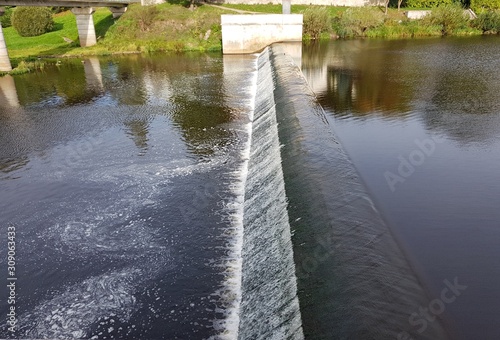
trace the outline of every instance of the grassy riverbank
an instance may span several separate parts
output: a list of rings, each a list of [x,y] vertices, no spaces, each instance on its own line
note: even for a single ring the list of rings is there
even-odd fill
[[[182,6],[165,3],[157,6],[142,7],[138,5],[131,5],[126,13],[117,20],[113,19],[110,11],[105,8],[99,8],[93,15],[98,43],[94,46],[86,48],[79,47],[75,16],[69,11],[54,15],[55,27],[53,31],[36,37],[21,37],[13,27],[3,28],[4,35],[14,67],[22,60],[35,60],[39,57],[66,57],[92,55],[107,55],[115,53],[131,53],[165,51],[186,51],[195,50],[202,51],[221,50],[220,14],[233,12],[209,6],[200,6],[193,10]]]
[[[12,27],[4,28],[4,34],[13,66],[22,66],[17,72],[44,65],[36,62],[40,57],[66,57],[92,55],[107,55],[115,53],[134,53],[171,51],[175,52],[188,51],[218,51],[222,50],[220,19],[220,14],[234,14],[234,10],[267,13],[281,13],[281,5],[228,5],[224,8],[218,6],[202,5],[192,9],[176,4],[165,3],[160,5],[143,7],[139,5],[130,5],[128,11],[118,20],[113,19],[110,10],[101,7],[93,14],[98,44],[88,48],[79,47],[75,16],[70,11],[54,14],[55,27],[53,31],[37,37],[21,37]],[[399,10],[391,8],[386,16],[383,8],[377,7],[350,8],[344,7],[324,7],[300,5],[292,5],[292,13],[304,13],[304,36],[306,40],[312,38],[331,38],[370,37],[395,38],[444,35],[461,35],[482,34],[481,30],[474,27],[468,19],[459,24],[446,27],[437,20],[426,19],[422,20],[408,20],[403,14],[405,9]],[[316,35],[311,29],[316,29]]]

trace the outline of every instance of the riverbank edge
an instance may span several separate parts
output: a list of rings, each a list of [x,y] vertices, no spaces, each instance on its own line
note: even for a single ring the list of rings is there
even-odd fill
[[[47,64],[56,63],[57,59],[70,58],[79,58],[93,56],[108,56],[132,54],[139,54],[161,52],[167,53],[171,52],[180,53],[193,51],[198,52],[222,52],[220,21],[220,15],[228,13],[275,13],[281,10],[281,5],[255,5],[255,11],[249,12],[249,5],[213,5],[205,3],[201,3],[197,10],[180,5],[164,4],[144,7],[138,6],[130,6],[129,11],[121,18],[112,22],[107,31],[123,33],[129,35],[148,20],[148,11],[158,14],[162,11],[166,12],[175,8],[177,19],[192,23],[193,19],[196,32],[186,24],[184,30],[175,30],[170,44],[165,43],[166,38],[161,32],[157,34],[153,30],[155,24],[150,22],[151,32],[149,27],[144,31],[148,34],[148,40],[141,40],[141,36],[137,37],[132,48],[115,44],[117,38],[106,33],[96,46],[89,48],[69,47],[62,54],[46,54],[42,52],[38,55],[17,53],[16,57],[11,58],[14,68],[11,72],[4,72],[0,75],[8,74],[15,75],[42,69]],[[442,35],[435,31],[429,31],[429,34],[409,36],[404,33],[387,36],[377,33],[361,37],[352,37],[348,39],[382,38],[387,39],[409,39],[424,38]],[[292,8],[292,13],[302,13],[309,8],[326,8],[329,12],[332,20],[340,13],[347,11],[350,7],[317,6],[295,5]],[[389,9],[386,22],[382,23],[382,28],[389,27],[399,20],[404,17],[404,10]],[[470,29],[463,31],[452,32],[449,36],[467,36],[484,34],[479,30]],[[208,18],[215,23],[209,30],[199,28],[200,24],[195,21]],[[339,39],[338,35],[331,32],[321,33],[319,40]],[[199,42],[184,43],[182,38],[193,34],[199,36]],[[200,17],[196,11],[204,8],[210,8],[214,10],[204,12]],[[211,35],[212,45],[207,47],[207,34]],[[310,42],[309,37],[304,33],[304,42]],[[37,40],[33,39],[33,46],[36,46]],[[155,45],[156,41],[162,41],[163,43]],[[375,11],[380,8],[372,7]]]

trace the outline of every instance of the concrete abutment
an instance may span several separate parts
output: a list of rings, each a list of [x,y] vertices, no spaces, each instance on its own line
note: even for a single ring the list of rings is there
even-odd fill
[[[238,54],[255,53],[276,42],[302,42],[303,17],[302,14],[258,14],[254,15],[221,15],[223,54]]]
[[[8,72],[12,70],[12,69],[4,37],[3,32],[1,25],[0,26],[0,71],[3,72]],[[0,17],[3,13],[3,11],[0,11]]]

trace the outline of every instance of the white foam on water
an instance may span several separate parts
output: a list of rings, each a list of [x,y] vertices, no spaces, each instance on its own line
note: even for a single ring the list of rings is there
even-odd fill
[[[253,64],[251,75],[246,79],[246,84],[240,84],[238,88],[246,87],[246,94],[251,98],[246,102],[241,98],[236,98],[238,104],[243,106],[243,111],[247,113],[248,121],[245,125],[245,133],[247,137],[241,150],[240,155],[242,161],[239,169],[235,171],[231,176],[235,178],[229,185],[231,193],[235,196],[235,200],[227,204],[225,208],[230,218],[230,223],[232,227],[227,231],[231,236],[232,240],[230,244],[228,256],[223,261],[225,279],[223,287],[213,294],[221,297],[224,303],[225,310],[219,311],[224,314],[225,318],[221,320],[213,320],[213,328],[220,332],[217,336],[209,338],[214,339],[233,340],[238,338],[239,325],[240,321],[240,308],[242,296],[242,261],[243,235],[244,231],[243,220],[245,197],[245,188],[247,180],[252,138],[252,127],[254,116],[257,85],[258,59],[256,54]]]
[[[108,214],[106,219],[101,214],[99,222],[96,220],[87,222],[75,221],[67,221],[63,223],[57,223],[43,231],[43,239],[52,244],[54,248],[66,253],[68,258],[74,256],[81,257],[98,254],[102,257],[110,257],[115,255],[121,258],[126,258],[135,259],[139,256],[154,256],[158,258],[163,258],[163,263],[167,260],[169,253],[167,247],[159,243],[157,240],[161,235],[161,230],[150,228],[145,220],[132,220],[127,223],[112,225],[114,221],[112,214]]]

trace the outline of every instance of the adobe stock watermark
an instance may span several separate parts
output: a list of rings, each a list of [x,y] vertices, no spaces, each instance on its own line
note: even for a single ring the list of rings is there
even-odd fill
[[[468,287],[459,283],[456,276],[451,283],[448,279],[443,281],[445,286],[441,291],[439,298],[432,300],[427,307],[420,306],[417,312],[413,312],[408,319],[410,325],[419,328],[415,330],[420,334],[421,334],[427,330],[428,324],[434,322],[438,316],[442,314],[446,309],[446,305],[453,303]],[[397,340],[412,340],[413,339],[408,332],[402,332],[398,334]]]
[[[337,250],[335,244],[333,232],[329,232],[321,237],[316,239],[316,246],[312,250],[312,252],[300,261],[296,267],[296,275],[298,279],[306,279],[310,277],[318,268],[322,263],[334,255]]]
[[[218,194],[216,186],[209,183],[205,183],[195,191],[193,195],[191,204],[183,205],[179,206],[178,208],[185,222],[188,223],[202,214],[207,207],[215,200],[221,199],[220,195]]]
[[[56,165],[56,175],[60,175],[83,161],[85,158],[87,156],[94,152],[99,145],[103,143],[103,140],[99,137],[94,137],[90,136],[74,145],[67,146],[64,148],[65,154],[63,161]]]
[[[301,260],[297,260],[296,267],[296,275],[298,279],[309,279],[323,263],[331,258],[336,254],[345,251],[342,247],[346,247],[337,234],[339,230],[332,225],[330,225],[330,229],[320,236],[316,237],[314,246],[305,254]],[[363,246],[367,247],[375,243],[379,242],[381,234],[371,235],[370,239],[367,239]],[[336,209],[352,206],[357,200],[364,200],[361,196],[347,202],[343,205]],[[295,221],[298,222],[300,218]]]
[[[384,172],[384,177],[391,191],[395,192],[397,183],[403,183],[416,171],[416,167],[421,166],[425,161],[429,157],[435,152],[437,143],[443,143],[435,137],[422,140],[417,139],[413,140],[417,148],[410,152],[407,158],[406,158],[401,155],[398,156],[399,164],[397,169],[397,173],[389,171]]]
[[[18,327],[18,310],[16,309],[17,289],[17,276],[16,267],[18,259],[16,252],[16,225],[9,225],[7,228],[7,274],[8,272],[7,281],[7,285],[6,283],[8,293],[7,298],[7,302],[9,306],[7,315],[6,315],[8,331],[13,335],[17,331]]]

